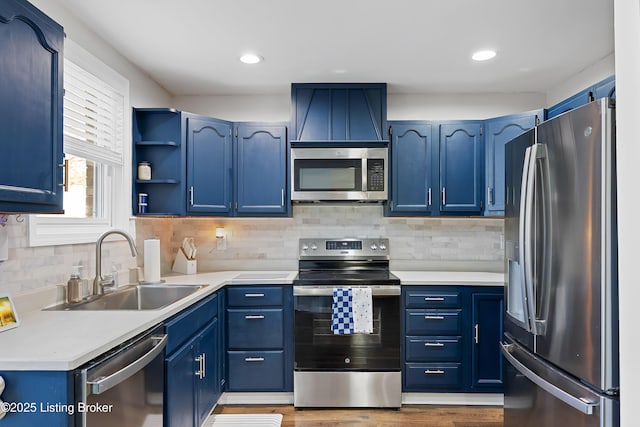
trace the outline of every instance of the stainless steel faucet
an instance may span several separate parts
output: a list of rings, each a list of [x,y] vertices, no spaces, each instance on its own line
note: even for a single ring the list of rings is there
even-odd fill
[[[93,295],[104,295],[104,287],[110,287],[114,285],[114,281],[113,278],[109,279],[103,279],[101,272],[102,256],[101,249],[104,239],[110,235],[114,234],[118,234],[124,237],[128,241],[131,251],[132,256],[136,258],[137,251],[133,240],[129,234],[121,230],[114,229],[106,232],[101,235],[96,242],[96,276],[93,285]]]

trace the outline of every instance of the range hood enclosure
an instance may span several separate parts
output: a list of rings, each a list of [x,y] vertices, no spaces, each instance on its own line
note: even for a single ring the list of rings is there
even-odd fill
[[[386,83],[370,83],[366,84],[344,83],[293,83],[291,87],[292,111],[291,127],[292,131],[292,144],[301,143],[339,143],[343,146],[382,143],[388,143],[387,120],[387,106]]]

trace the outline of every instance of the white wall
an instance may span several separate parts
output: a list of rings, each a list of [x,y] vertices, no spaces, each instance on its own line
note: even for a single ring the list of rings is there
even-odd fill
[[[559,84],[547,91],[545,107],[551,106],[600,81],[610,76],[615,74],[615,56],[613,53],[589,66],[577,73],[569,79]]]
[[[640,352],[640,344],[638,330],[638,307],[640,303],[640,285],[637,265],[640,243],[640,233],[637,216],[640,211],[640,201],[638,187],[640,180],[640,169],[637,164],[640,157],[640,147],[637,136],[638,117],[640,113],[640,27],[640,5],[638,1],[622,0],[614,0],[616,67],[617,127],[618,205],[619,249],[620,334],[621,427],[637,426],[638,410],[637,406],[640,401],[640,370],[637,359]]]

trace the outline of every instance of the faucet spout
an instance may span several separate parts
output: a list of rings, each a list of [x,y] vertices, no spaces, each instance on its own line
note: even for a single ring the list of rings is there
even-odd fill
[[[102,264],[102,244],[105,238],[113,234],[118,234],[125,238],[129,244],[132,256],[133,257],[137,257],[137,251],[132,237],[124,231],[115,229],[113,230],[108,230],[99,237],[96,242],[96,276],[93,285],[93,295],[103,295],[105,286],[113,286],[113,280],[105,280],[102,276],[101,270]]]

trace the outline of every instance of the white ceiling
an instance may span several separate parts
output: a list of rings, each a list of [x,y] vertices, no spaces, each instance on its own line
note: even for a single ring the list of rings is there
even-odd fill
[[[290,82],[388,82],[389,92],[420,93],[544,92],[613,52],[613,0],[319,0],[55,0],[62,4],[122,54],[146,72],[172,95],[212,95],[289,93]],[[474,50],[493,47],[498,53],[497,57],[484,63],[475,63],[469,58]],[[238,57],[249,50],[265,57],[264,62],[250,67],[239,62]]]

